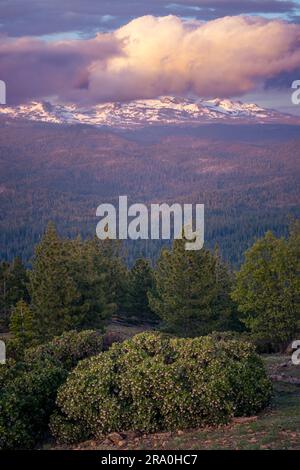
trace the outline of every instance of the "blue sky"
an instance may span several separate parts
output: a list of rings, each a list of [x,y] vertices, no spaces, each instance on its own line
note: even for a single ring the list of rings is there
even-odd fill
[[[93,37],[97,31],[109,31],[127,23],[134,18],[149,14],[159,16],[172,14],[186,18],[192,18],[205,20],[242,14],[253,15],[258,15],[268,18],[281,18],[293,22],[299,22],[300,16],[300,0],[177,0],[173,2],[166,0],[25,0],[0,0],[1,19],[0,24],[0,31],[10,36],[23,36],[28,35],[41,36],[53,41],[58,38]]]

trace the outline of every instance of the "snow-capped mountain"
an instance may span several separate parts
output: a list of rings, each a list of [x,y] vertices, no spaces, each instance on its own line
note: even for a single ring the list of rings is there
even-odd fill
[[[282,114],[274,110],[262,108],[255,104],[250,104],[224,99],[197,100],[167,96],[154,99],[142,99],[124,103],[115,102],[100,104],[87,108],[80,107],[74,104],[67,105],[52,104],[48,102],[33,102],[13,107],[7,106],[0,106],[0,116],[62,124],[86,124],[96,126],[108,126],[122,129],[140,127],[151,125],[192,125],[211,122],[240,123],[268,123],[273,122],[294,123],[300,120],[293,116]]]

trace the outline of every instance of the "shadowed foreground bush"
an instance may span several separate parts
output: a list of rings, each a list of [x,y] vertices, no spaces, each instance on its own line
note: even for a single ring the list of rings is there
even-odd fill
[[[80,362],[70,374],[66,382],[59,390],[57,399],[58,411],[52,415],[50,425],[52,432],[60,442],[69,443],[100,436],[111,431],[132,430],[140,430],[148,432],[226,423],[234,416],[250,415],[263,409],[269,402],[271,395],[271,386],[262,363],[250,344],[234,340],[221,340],[216,343],[212,337],[203,337],[192,339],[178,339],[154,333],[142,333],[121,344],[114,344],[111,349],[92,358]]]
[[[62,335],[43,345],[25,351],[24,361],[17,363],[13,360],[9,360],[6,365],[0,368],[0,449],[13,449],[33,447],[48,429],[49,417],[53,411],[58,388],[63,384],[69,371],[82,359],[99,353],[102,349],[103,341],[101,335],[93,331],[84,331],[80,332],[72,331]]]

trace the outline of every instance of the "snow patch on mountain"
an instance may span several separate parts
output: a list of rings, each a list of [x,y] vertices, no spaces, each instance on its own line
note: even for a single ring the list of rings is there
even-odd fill
[[[268,123],[272,122],[295,123],[295,117],[272,110],[262,108],[255,104],[216,98],[207,100],[201,99],[196,100],[169,96],[164,96],[156,99],[142,99],[129,102],[115,102],[99,104],[86,108],[80,107],[74,104],[61,105],[35,101],[17,106],[0,106],[0,116],[61,124],[86,124],[96,126],[106,126],[126,129],[154,125],[182,125],[186,124],[191,125],[206,123],[220,122],[231,123],[235,122],[256,123]]]

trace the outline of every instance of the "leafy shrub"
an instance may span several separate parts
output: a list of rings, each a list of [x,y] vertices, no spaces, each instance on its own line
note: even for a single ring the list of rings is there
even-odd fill
[[[23,345],[18,339],[14,338],[9,338],[8,340],[7,338],[5,342],[6,346],[6,354],[7,358],[13,359],[17,361],[19,361],[23,360],[24,354],[24,347]]]
[[[67,372],[60,367],[46,361],[41,362],[36,362],[34,368],[28,367],[28,365],[11,363],[4,368],[6,372],[2,378],[0,394],[0,448],[5,449],[28,448],[33,446],[47,428],[48,418],[54,407],[57,390],[66,378]]]
[[[98,353],[102,350],[102,336],[95,332],[90,330],[79,332],[72,331],[64,334],[43,345],[25,351],[24,360],[18,362],[11,360],[4,366],[0,367],[0,449],[30,448],[40,439],[48,428],[49,416],[53,413],[58,388],[66,379],[69,370],[76,365],[79,360]]]
[[[41,345],[27,349],[25,353],[25,361],[30,362],[38,360],[43,360],[47,359],[59,362],[65,369],[70,370],[82,359],[96,354],[102,351],[103,347],[103,336],[97,332],[92,330],[85,330],[80,332],[74,331],[70,331],[54,338],[50,341]]]
[[[57,402],[59,410],[51,417],[50,428],[60,442],[76,442],[78,435],[82,439],[100,436],[108,432],[133,429],[148,432],[207,425],[216,425],[228,422],[232,416],[255,414],[269,403],[271,392],[271,386],[265,372],[263,364],[251,345],[237,340],[221,340],[217,342],[210,337],[202,337],[191,339],[174,338],[156,333],[142,333],[121,344],[114,344],[109,350],[89,359],[81,361],[58,391]]]

